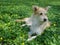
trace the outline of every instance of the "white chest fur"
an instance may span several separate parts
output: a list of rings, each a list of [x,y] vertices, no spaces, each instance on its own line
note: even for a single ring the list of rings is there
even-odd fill
[[[32,21],[32,25],[31,25],[30,29],[33,33],[40,34],[43,32],[42,28],[41,27],[39,19],[35,17],[33,17],[31,21]],[[37,21],[37,19],[38,19],[38,20]]]

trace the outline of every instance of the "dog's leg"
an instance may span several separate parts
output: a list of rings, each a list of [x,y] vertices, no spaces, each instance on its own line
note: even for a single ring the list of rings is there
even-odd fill
[[[19,20],[17,18],[16,22],[26,22],[26,24],[22,24],[21,26],[25,26],[26,25],[31,26],[32,25],[31,20],[31,18],[26,18]]]
[[[37,36],[37,34],[32,32],[31,30],[28,34],[29,39],[28,37],[27,41],[30,41],[36,38]]]
[[[48,21],[44,23],[42,24],[44,25],[41,25],[42,30],[46,29],[48,26],[49,28],[51,23]]]
[[[24,19],[26,23],[26,25],[31,26],[32,24],[31,18],[26,18]]]
[[[30,41],[36,38],[38,36],[33,36],[29,38],[28,37],[27,41]]]

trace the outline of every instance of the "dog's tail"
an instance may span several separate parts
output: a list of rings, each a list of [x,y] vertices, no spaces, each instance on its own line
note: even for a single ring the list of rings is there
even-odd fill
[[[30,41],[36,38],[38,36],[35,36],[28,38],[27,41]]]

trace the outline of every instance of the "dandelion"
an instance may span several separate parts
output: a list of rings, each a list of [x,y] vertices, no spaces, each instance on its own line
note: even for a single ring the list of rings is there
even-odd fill
[[[0,39],[1,40],[3,40],[2,36]]]
[[[53,25],[56,26],[56,24]]]
[[[24,45],[24,42],[21,44]]]

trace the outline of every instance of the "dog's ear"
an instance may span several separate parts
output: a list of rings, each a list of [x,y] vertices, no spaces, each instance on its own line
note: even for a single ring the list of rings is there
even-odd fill
[[[51,6],[48,6],[44,9],[48,11],[49,8],[51,8]]]
[[[32,6],[34,12],[35,12],[40,8],[38,6]]]

